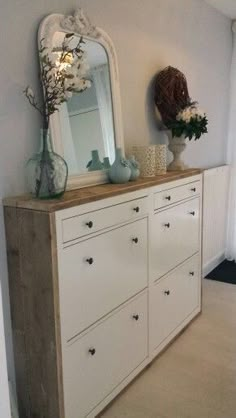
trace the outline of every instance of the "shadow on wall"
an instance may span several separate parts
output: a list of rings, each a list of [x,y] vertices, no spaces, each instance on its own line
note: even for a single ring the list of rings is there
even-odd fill
[[[155,105],[154,99],[155,87],[155,83],[157,72],[152,78],[148,86],[147,90],[145,108],[146,116],[147,120],[147,124],[149,131],[149,136],[151,145],[152,144],[167,144],[167,134],[163,131],[161,119],[158,111]]]

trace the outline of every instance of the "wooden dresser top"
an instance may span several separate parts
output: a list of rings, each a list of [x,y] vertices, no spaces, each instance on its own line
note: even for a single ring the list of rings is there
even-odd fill
[[[177,180],[201,174],[202,170],[200,169],[189,169],[179,172],[169,172],[164,175],[146,178],[140,178],[135,181],[122,184],[110,184],[110,183],[99,185],[68,191],[60,199],[42,200],[34,198],[30,195],[26,195],[6,198],[2,201],[4,206],[16,207],[21,208],[46,212],[54,212],[63,209],[92,202],[106,198],[108,198],[126,193],[131,192]]]

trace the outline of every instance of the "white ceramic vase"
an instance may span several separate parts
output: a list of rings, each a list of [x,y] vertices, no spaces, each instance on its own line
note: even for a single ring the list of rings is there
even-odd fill
[[[183,162],[182,158],[182,154],[186,147],[186,139],[184,136],[178,137],[173,137],[169,134],[169,142],[168,149],[172,152],[173,156],[173,160],[168,166],[168,171],[182,171],[188,168],[188,166]]]
[[[140,165],[140,176],[143,177],[151,177],[155,176],[155,154],[156,150],[155,149],[155,145],[146,145],[142,146],[133,146],[131,152],[133,154]]]

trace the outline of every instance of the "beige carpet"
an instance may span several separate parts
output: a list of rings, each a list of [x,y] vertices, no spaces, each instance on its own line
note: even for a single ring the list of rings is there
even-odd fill
[[[124,391],[100,417],[106,418],[236,418],[236,286],[208,280],[203,280],[203,313],[162,355]]]

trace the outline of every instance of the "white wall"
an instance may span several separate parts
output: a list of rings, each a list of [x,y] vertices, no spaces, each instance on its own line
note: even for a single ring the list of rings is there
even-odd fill
[[[216,8],[227,16],[231,18],[231,19],[235,19],[236,17],[236,5],[235,0],[206,0],[209,4]]]
[[[220,167],[210,169],[204,171],[204,185],[203,200],[204,204],[203,211],[203,252],[202,256],[203,272],[204,277],[216,267],[225,259],[226,251],[226,241],[228,217],[229,186],[230,182],[230,165],[225,165]]]
[[[126,143],[153,143],[164,140],[164,135],[157,131],[152,96],[152,79],[159,70],[169,64],[177,67],[187,75],[191,96],[200,102],[207,112],[210,120],[209,135],[197,143],[190,144],[186,153],[187,162],[194,166],[207,166],[223,163],[225,159],[226,126],[228,103],[228,83],[232,44],[230,21],[201,0],[81,0],[80,2],[71,0],[42,0],[38,1],[26,0],[0,0],[1,13],[0,18],[1,35],[0,40],[1,61],[0,84],[1,89],[0,100],[0,139],[1,143],[0,162],[0,197],[25,191],[24,164],[38,145],[40,120],[34,109],[30,108],[22,94],[23,88],[28,84],[36,85],[38,66],[36,51],[36,37],[38,24],[45,15],[54,12],[68,13],[80,4],[88,13],[94,23],[106,30],[113,40],[117,51],[120,71],[121,91],[125,137]],[[2,282],[7,341],[10,371],[12,377],[10,319],[8,301],[7,275],[3,221],[1,212],[0,223],[0,274]]]

